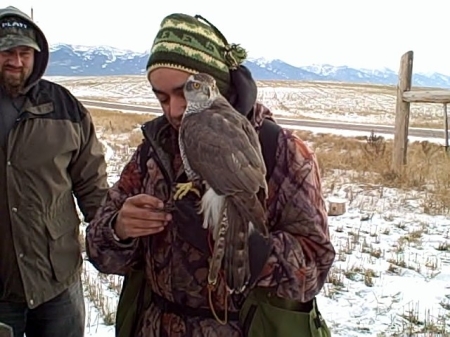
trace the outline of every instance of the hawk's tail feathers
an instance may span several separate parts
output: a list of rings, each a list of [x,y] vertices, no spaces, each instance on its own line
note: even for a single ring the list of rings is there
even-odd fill
[[[248,243],[248,239],[250,231],[250,225],[246,217],[242,217],[235,203],[227,202],[226,213],[228,224],[228,228],[225,235],[227,245],[225,249],[225,254],[223,262],[223,266],[226,282],[231,292],[242,292],[247,284],[251,276],[250,272]]]
[[[225,235],[227,244],[224,259],[224,269],[228,286],[233,291],[238,292],[242,292],[249,281],[251,276],[248,241],[252,231],[256,230],[265,236],[269,234],[266,223],[266,214],[265,209],[256,195],[251,195],[244,193],[227,197],[226,202],[226,215],[228,222],[228,228]]]
[[[220,271],[222,267],[223,261],[225,254],[227,242],[226,241],[226,233],[228,229],[228,222],[225,216],[221,219],[221,223],[216,225],[217,230],[211,257],[209,264],[208,281],[209,285],[215,285],[218,281]]]

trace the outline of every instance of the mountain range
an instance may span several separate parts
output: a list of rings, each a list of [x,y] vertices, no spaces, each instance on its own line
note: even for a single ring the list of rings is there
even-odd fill
[[[95,76],[118,75],[133,75],[144,74],[149,52],[137,52],[119,49],[107,46],[82,46],[58,43],[50,46],[50,60],[45,76]],[[359,69],[346,66],[334,66],[326,64],[297,67],[278,59],[274,60],[267,60],[263,58],[249,58],[245,64],[251,71],[256,80],[293,80],[316,81],[331,81],[397,85],[397,72],[388,68],[380,69]],[[450,76],[438,73],[427,74],[421,73],[413,73],[413,86],[450,88]]]

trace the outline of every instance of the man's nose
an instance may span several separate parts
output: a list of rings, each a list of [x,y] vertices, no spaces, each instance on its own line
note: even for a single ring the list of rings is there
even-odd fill
[[[22,67],[23,65],[22,59],[19,53],[14,53],[12,54],[11,54],[8,60],[8,64],[15,67]]]
[[[175,119],[179,118],[184,112],[186,108],[186,104],[184,99],[176,98],[171,100],[170,113],[171,117]]]

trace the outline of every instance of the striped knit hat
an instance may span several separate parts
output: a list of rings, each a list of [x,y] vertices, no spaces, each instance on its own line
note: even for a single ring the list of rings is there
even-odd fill
[[[244,62],[247,56],[247,52],[241,47],[235,44],[229,44],[219,30],[205,19],[198,15],[194,17],[184,14],[172,14],[163,19],[151,50],[151,54],[147,64],[147,73],[162,67],[182,70],[194,74],[200,72],[204,72],[209,74],[215,78],[218,86],[222,94],[226,95],[230,86],[230,75],[229,71],[236,69]]]

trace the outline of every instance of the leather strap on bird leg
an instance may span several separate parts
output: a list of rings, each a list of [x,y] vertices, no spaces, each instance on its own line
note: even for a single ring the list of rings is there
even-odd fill
[[[208,284],[208,296],[209,306],[214,317],[218,323],[222,325],[226,325],[228,322],[228,293],[229,292],[225,291],[224,296],[224,316],[223,320],[219,318],[214,307],[213,301],[212,298],[212,293],[214,289],[214,285],[210,284]]]

